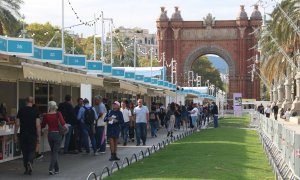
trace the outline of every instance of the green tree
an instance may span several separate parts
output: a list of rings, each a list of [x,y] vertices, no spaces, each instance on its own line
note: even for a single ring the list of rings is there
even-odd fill
[[[1,0],[0,3],[0,35],[6,34],[9,35],[15,34],[16,29],[18,29],[20,25],[18,18],[20,18],[20,12],[19,14],[20,6],[23,2],[23,0]]]
[[[224,90],[224,85],[221,79],[219,70],[213,67],[213,65],[208,59],[206,56],[201,56],[194,62],[192,66],[192,71],[193,69],[194,73],[198,73],[199,76],[201,76],[202,85],[204,85],[203,83],[209,80],[209,82],[213,84],[220,89]]]
[[[290,23],[284,15],[280,8],[285,12],[296,25],[300,25],[300,8],[298,4],[298,0],[282,0],[278,6],[274,8],[273,12],[271,14],[271,20],[268,21],[265,27],[262,28],[262,33],[260,33],[258,37],[260,46],[261,56],[261,60],[260,67],[262,74],[266,79],[270,85],[278,81],[288,74],[287,68],[291,65],[279,50],[280,48],[284,50],[289,55],[292,60],[296,65],[297,58],[294,57],[299,49],[299,40],[300,38],[292,27]],[[271,34],[278,44],[277,46],[274,41],[270,36]]]
[[[115,37],[114,35],[113,40],[113,48],[114,66],[120,66],[124,67],[129,66],[134,66],[134,54],[133,41],[131,40],[127,37],[121,37],[119,36]],[[138,57],[136,57],[136,64],[137,68],[139,66]]]
[[[82,49],[83,47],[83,52],[87,57],[87,59],[94,59],[94,36],[90,36],[90,37],[85,38],[79,41],[79,44]],[[99,50],[101,46],[101,40],[100,38],[96,38],[96,59],[99,60],[100,60],[100,52]]]
[[[28,36],[34,39],[35,46],[36,45],[41,46],[43,47],[48,45],[50,47],[61,47],[61,31],[59,27],[51,25],[48,21],[47,23],[43,24],[37,23],[28,24],[26,27],[27,33]],[[74,41],[74,45],[75,49],[74,53],[77,54],[83,54],[83,50],[82,48],[74,36],[69,33],[71,32],[66,31],[64,32],[65,52],[68,53],[72,53],[73,42],[73,38],[75,38]]]
[[[146,57],[139,57],[138,62],[139,60],[139,67],[151,67],[151,62],[150,58]],[[152,67],[156,67],[160,66],[158,62],[153,58],[152,63]]]

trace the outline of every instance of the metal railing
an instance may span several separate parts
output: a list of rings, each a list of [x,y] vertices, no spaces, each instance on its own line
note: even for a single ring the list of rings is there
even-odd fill
[[[298,154],[297,156],[297,151],[299,151],[299,144],[295,141],[300,140],[300,134],[296,134],[295,132],[284,125],[275,120],[264,116],[256,112],[251,114],[251,123],[257,127],[257,131],[261,140],[261,142],[269,160],[269,163],[272,167],[277,179],[281,179],[300,180],[299,176],[299,172],[300,158]]]
[[[107,166],[103,168],[101,172],[98,174],[97,174],[94,172],[90,172],[86,179],[87,180],[100,180],[104,178],[105,177],[110,176],[115,172],[128,166],[129,166],[134,163],[139,161],[164,148],[171,143],[184,138],[185,137],[190,135],[196,131],[193,130],[188,130],[190,131],[186,131],[180,134],[167,139],[160,142],[150,148],[149,147],[144,150],[146,151],[140,150],[138,154],[134,153],[132,154],[130,159],[127,157],[126,157],[120,162],[122,162],[120,165],[118,161],[114,161],[111,166],[111,168],[107,167]]]

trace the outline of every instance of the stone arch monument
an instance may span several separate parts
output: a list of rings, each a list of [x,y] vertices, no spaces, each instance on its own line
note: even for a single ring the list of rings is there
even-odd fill
[[[243,5],[241,5],[236,20],[216,20],[210,13],[200,21],[184,21],[178,7],[175,7],[175,11],[169,20],[165,8],[161,6],[161,13],[156,23],[157,25],[157,35],[159,54],[160,57],[164,52],[167,65],[171,63],[172,58],[176,60],[177,64],[176,70],[177,74],[177,84],[181,86],[186,86],[187,80],[184,79],[186,72],[190,71],[193,63],[198,57],[208,54],[214,54],[219,56],[225,60],[229,67],[229,99],[232,98],[232,93],[241,91],[243,98],[260,99],[260,80],[256,75],[252,83],[251,74],[247,73],[252,70],[248,68],[253,62],[251,59],[256,56],[257,52],[255,48],[257,41],[253,32],[262,25],[262,17],[256,5],[249,19]],[[167,78],[170,78],[171,72],[170,68],[167,68]]]

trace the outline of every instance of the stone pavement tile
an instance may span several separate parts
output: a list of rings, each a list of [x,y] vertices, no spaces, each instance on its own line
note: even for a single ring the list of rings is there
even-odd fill
[[[48,169],[50,158],[50,152],[44,153],[44,158],[40,160],[35,160],[33,167],[33,173],[31,176],[27,175],[23,175],[24,170],[22,163],[22,159],[19,159],[3,163],[0,164],[0,179],[23,179],[35,179],[39,180],[44,179],[63,180],[70,179],[75,180],[79,180],[86,179],[87,175],[91,172],[96,172],[94,173],[99,174],[105,166],[111,168],[112,162],[109,161],[110,153],[109,146],[107,146],[106,153],[95,157],[92,153],[90,154],[66,154],[64,155],[60,154],[59,157],[60,174],[56,175],[48,175]],[[146,146],[135,146],[135,142],[129,142],[127,146],[118,146],[118,155],[121,160],[120,163],[122,163],[122,161],[126,156],[130,159],[133,153],[138,154],[141,150],[145,151],[148,147],[150,148],[154,145],[156,145],[163,140],[167,139],[167,133],[165,129],[161,128],[158,132],[158,138],[151,138],[148,132]],[[183,130],[173,132],[175,136],[184,132]]]

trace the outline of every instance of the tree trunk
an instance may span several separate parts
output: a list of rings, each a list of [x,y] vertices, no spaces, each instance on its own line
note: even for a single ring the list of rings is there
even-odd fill
[[[0,35],[4,35],[3,32],[3,27],[1,21],[0,23]]]

